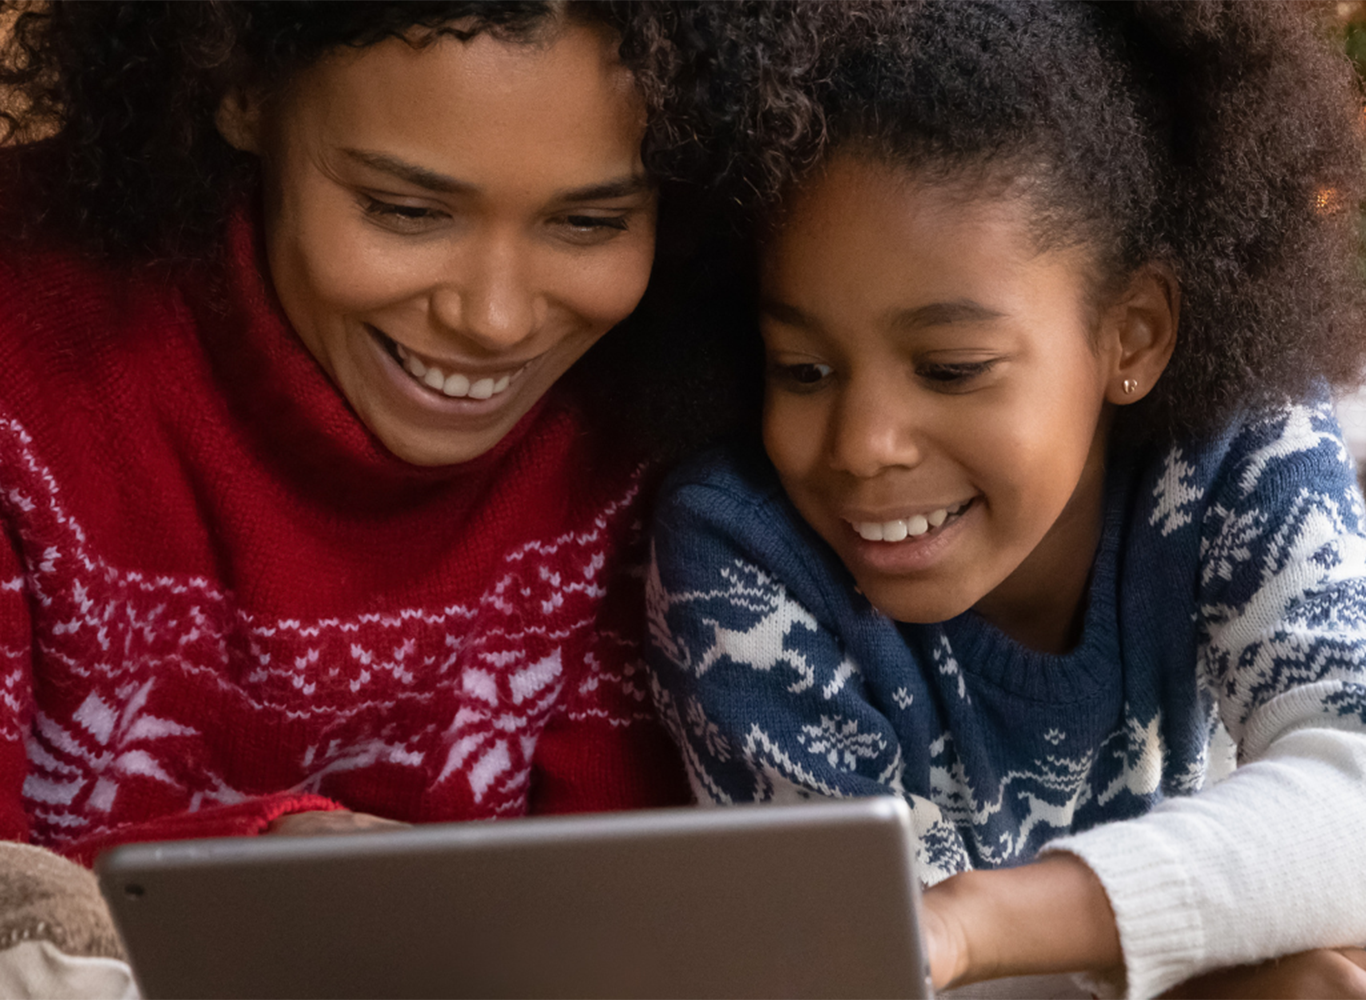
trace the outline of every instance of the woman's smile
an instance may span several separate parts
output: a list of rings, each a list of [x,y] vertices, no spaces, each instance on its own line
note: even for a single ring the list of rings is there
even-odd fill
[[[390,394],[393,407],[412,409],[414,421],[432,420],[436,426],[443,422],[456,429],[472,418],[490,418],[499,414],[504,407],[516,406],[522,380],[542,359],[535,357],[522,361],[505,361],[495,366],[486,362],[475,364],[420,353],[391,338],[378,328],[366,325],[371,345],[372,383],[378,392]]]
[[[418,465],[449,465],[472,459],[491,449],[598,339],[633,310],[648,283],[654,252],[655,194],[639,157],[645,112],[633,79],[616,54],[614,35],[597,26],[566,22],[540,44],[524,44],[481,34],[467,41],[445,36],[419,48],[397,37],[353,51],[340,51],[299,72],[282,101],[225,105],[226,134],[263,159],[267,256],[276,291],[292,327],[368,429],[395,456]]]

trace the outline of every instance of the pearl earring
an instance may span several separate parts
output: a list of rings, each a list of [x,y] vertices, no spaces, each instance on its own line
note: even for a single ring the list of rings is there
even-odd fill
[[[1134,393],[1138,387],[1139,384],[1137,380],[1131,378],[1123,380],[1122,387],[1123,391],[1126,395],[1130,395]]]

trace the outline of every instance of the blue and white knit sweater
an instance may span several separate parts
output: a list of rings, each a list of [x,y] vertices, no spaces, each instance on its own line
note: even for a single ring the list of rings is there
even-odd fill
[[[1093,570],[1082,639],[1066,656],[1023,649],[972,612],[936,625],[898,625],[868,605],[838,560],[789,505],[770,467],[758,457],[713,453],[674,474],[659,505],[649,596],[654,684],[658,709],[683,749],[697,797],[710,803],[895,793],[910,801],[921,836],[920,871],[928,884],[970,867],[1008,866],[1030,860],[1046,845],[1082,856],[1104,883],[1118,919],[1130,996],[1149,996],[1204,970],[1314,947],[1366,943],[1366,536],[1354,471],[1329,406],[1292,407],[1246,422],[1201,447],[1177,446],[1110,464],[1102,541]],[[1210,749],[1226,729],[1240,765],[1227,780],[1212,783]]]

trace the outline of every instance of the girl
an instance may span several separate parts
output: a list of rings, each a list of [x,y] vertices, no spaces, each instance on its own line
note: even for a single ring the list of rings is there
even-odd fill
[[[684,753],[696,795],[712,803],[894,793],[910,800],[918,826],[933,979],[942,986],[1001,976],[1080,970],[1098,975],[1092,986],[1151,997],[1206,971],[1301,952],[1296,960],[1251,975],[1301,976],[1311,995],[1366,995],[1366,876],[1359,849],[1366,817],[1366,557],[1360,495],[1322,386],[1355,378],[1363,362],[1362,299],[1353,256],[1361,161],[1360,120],[1348,74],[1291,6],[931,3],[761,9],[748,29],[717,27],[739,59],[711,91],[751,94],[725,121],[767,221],[760,240],[758,316],[768,367],[761,454],[742,448],[708,455],[674,475],[657,514],[649,602],[656,703]],[[1232,975],[1192,986],[1198,996],[1248,985]]]
[[[383,824],[679,803],[688,797],[675,753],[651,713],[638,655],[638,573],[631,573],[647,451],[612,428],[659,426],[631,416],[632,391],[658,411],[659,374],[644,359],[677,339],[660,324],[659,343],[640,346],[648,326],[624,330],[579,371],[578,360],[637,307],[651,278],[665,22],[592,3],[21,4],[0,16],[11,32],[0,63],[0,835],[88,863],[101,848],[127,840],[358,829]],[[74,939],[42,907],[0,941],[46,938],[60,947]],[[0,853],[32,872],[31,850]]]

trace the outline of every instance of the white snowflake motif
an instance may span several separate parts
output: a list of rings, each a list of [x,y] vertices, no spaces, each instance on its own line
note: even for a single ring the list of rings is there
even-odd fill
[[[892,696],[894,702],[898,707],[904,711],[910,707],[914,700],[914,696],[903,686],[895,691]]]
[[[853,771],[861,760],[876,759],[887,747],[886,739],[875,733],[859,733],[857,720],[850,719],[842,722],[823,715],[818,725],[804,726],[798,740],[811,753],[824,756],[832,767],[845,771]]]
[[[1153,498],[1156,502],[1149,520],[1149,525],[1158,525],[1161,521],[1161,533],[1164,538],[1193,519],[1190,508],[1201,498],[1201,490],[1186,480],[1196,469],[1181,460],[1182,451],[1178,448],[1173,448],[1166,457],[1162,475],[1154,490]]]
[[[731,755],[728,743],[717,724],[708,719],[700,703],[694,698],[688,698],[686,702],[687,724],[695,737],[702,742],[707,752],[715,759],[722,762],[728,761]]]
[[[92,691],[73,714],[68,729],[40,712],[35,720],[38,740],[32,740],[28,749],[35,768],[25,779],[24,792],[27,799],[47,806],[71,809],[79,794],[93,781],[84,808],[106,815],[112,810],[122,779],[137,776],[180,787],[180,782],[165,770],[159,760],[144,746],[161,738],[198,734],[196,729],[167,719],[154,716],[144,711],[156,680],[146,681],[120,706],[105,700]],[[46,743],[71,761],[65,764],[46,749]],[[98,749],[89,748],[92,741]]]
[[[971,699],[967,693],[965,679],[946,635],[940,633],[939,638],[939,645],[931,652],[941,674],[947,677],[954,677],[957,682],[957,696],[965,702],[971,703]]]
[[[1051,728],[1043,734],[1043,738],[1054,746],[1057,746],[1065,740],[1066,734],[1055,728]]]

